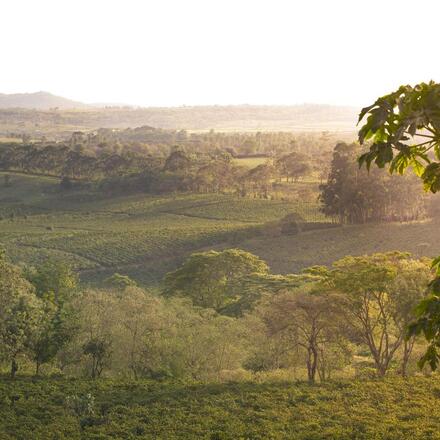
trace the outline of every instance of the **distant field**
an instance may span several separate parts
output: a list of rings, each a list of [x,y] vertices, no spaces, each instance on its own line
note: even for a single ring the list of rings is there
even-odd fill
[[[8,137],[4,137],[0,136],[0,143],[6,142],[9,143],[21,143],[22,141],[22,140],[18,138]]]
[[[244,166],[250,168],[254,168],[259,165],[266,163],[268,160],[268,158],[262,157],[252,157],[248,158],[234,158],[233,161],[234,164]]]
[[[246,105],[224,106],[193,106],[152,108],[88,108],[73,110],[64,110],[60,109],[56,111],[23,109],[0,109],[0,131],[5,134],[9,132],[20,131],[39,135],[43,134],[58,137],[74,130],[85,131],[104,127],[113,128],[123,128],[147,125],[159,128],[185,130],[200,132],[212,130],[230,132],[294,131],[299,132],[311,132],[334,131],[344,138],[354,139],[358,109],[354,107],[303,104],[291,106],[264,106]]]
[[[437,377],[429,378],[418,377],[405,379],[334,381],[312,386],[305,383],[280,382],[270,383],[192,384],[156,383],[144,380],[134,381],[46,379],[20,379],[13,381],[2,379],[0,386],[0,436],[1,440],[102,439],[207,440],[398,440],[406,439],[421,440],[439,439],[440,413],[438,402],[440,390]],[[76,416],[66,403],[68,397],[77,396],[81,398],[90,393],[94,399],[93,414],[89,416]]]
[[[95,283],[116,272],[128,274],[145,286],[155,286],[166,272],[172,270],[192,252],[203,249],[239,247],[254,253],[266,260],[274,273],[290,273],[315,264],[329,264],[347,254],[361,254],[395,249],[411,251],[417,255],[433,256],[440,253],[440,224],[431,221],[408,224],[364,225],[308,231],[294,236],[276,236],[265,225],[269,222],[276,222],[287,214],[295,212],[301,215],[306,222],[323,222],[327,219],[320,213],[317,202],[296,202],[240,198],[228,195],[202,194],[186,194],[155,197],[141,194],[122,197],[104,198],[98,194],[83,192],[59,193],[58,179],[11,174],[11,187],[5,187],[0,172],[0,243],[15,262],[35,263],[49,257],[66,260],[79,270],[85,282]]]

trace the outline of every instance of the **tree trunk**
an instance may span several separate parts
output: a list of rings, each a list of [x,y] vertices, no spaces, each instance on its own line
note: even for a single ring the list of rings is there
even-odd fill
[[[16,374],[18,370],[19,369],[18,364],[15,359],[16,358],[13,358],[11,364],[11,366],[10,375],[13,380],[14,378],[15,380]]]
[[[386,375],[387,369],[387,365],[386,365],[383,363],[376,363],[376,370],[377,376],[382,378],[383,377]]]
[[[409,340],[404,340],[403,354],[401,370],[401,373],[403,377],[407,377],[407,371],[408,363],[410,358],[414,343],[414,337]]]
[[[307,362],[307,366],[308,378],[309,382],[314,383],[315,381],[316,372],[317,366],[317,352],[315,348],[313,347],[309,347],[308,350]]]

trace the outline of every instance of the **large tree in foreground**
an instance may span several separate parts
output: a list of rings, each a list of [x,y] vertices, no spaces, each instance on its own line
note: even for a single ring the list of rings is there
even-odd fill
[[[423,180],[425,190],[435,193],[440,191],[440,83],[431,82],[418,84],[414,87],[408,86],[402,86],[396,91],[377,99],[375,103],[361,110],[359,122],[366,117],[366,122],[359,131],[359,143],[371,142],[369,151],[359,158],[360,165],[365,164],[369,169],[372,163],[382,168],[387,166],[391,173],[396,172],[403,174],[408,167]],[[410,326],[410,335],[424,334],[429,343],[428,350],[421,360],[420,366],[428,362],[432,369],[436,369],[440,360],[440,256],[433,261],[433,266],[436,271],[436,277],[430,284],[430,296],[421,302],[417,308],[417,321]]]
[[[340,293],[339,304],[339,310],[342,315],[344,324],[350,339],[355,343],[365,344],[372,356],[378,376],[384,376],[388,370],[398,351],[402,351],[402,374],[406,376],[407,366],[414,342],[414,338],[405,342],[406,328],[410,319],[410,312],[423,296],[425,287],[429,280],[429,268],[425,262],[412,259],[409,254],[397,252],[356,257],[348,256],[334,263],[333,268],[327,276],[330,286]]]

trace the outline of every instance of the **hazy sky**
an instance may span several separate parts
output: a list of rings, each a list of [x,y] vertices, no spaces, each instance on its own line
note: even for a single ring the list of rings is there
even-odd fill
[[[1,23],[0,28],[0,93],[46,91],[85,102],[120,102],[147,106],[217,104],[293,104],[305,102],[358,105],[367,104],[377,96],[393,89],[401,84],[440,79],[439,34],[440,0],[370,0],[83,0],[2,0],[0,4]]]

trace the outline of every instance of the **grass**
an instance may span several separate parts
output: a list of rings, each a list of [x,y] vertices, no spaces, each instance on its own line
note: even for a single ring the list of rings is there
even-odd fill
[[[309,231],[293,236],[277,236],[263,226],[269,222],[276,222],[290,212],[297,212],[308,222],[321,222],[327,220],[319,212],[317,203],[238,198],[230,195],[202,194],[186,194],[162,196],[152,196],[141,194],[109,198],[92,192],[59,193],[59,179],[11,174],[11,187],[5,187],[0,173],[0,242],[14,261],[34,264],[49,257],[66,260],[80,271],[83,281],[94,284],[116,272],[129,275],[146,287],[156,285],[167,271],[175,269],[191,252],[215,248],[239,247],[254,253],[267,261],[274,273],[291,273],[314,264],[328,264],[348,254],[360,254],[398,249],[410,251],[418,256],[433,256],[440,253],[440,229],[437,223],[431,221],[407,224],[364,225]]]
[[[347,255],[360,255],[397,250],[410,252],[418,257],[426,256],[433,257],[440,254],[440,225],[438,221],[429,220],[424,222],[356,225],[335,228],[304,232],[298,235],[275,237],[259,237],[244,241],[239,244],[241,248],[258,255],[268,262],[273,271],[279,273],[294,273],[306,267],[313,265],[330,265],[335,261]]]
[[[90,439],[136,439],[175,440],[180,439],[233,440],[324,440],[368,440],[403,440],[408,439],[423,440],[439,438],[440,408],[437,403],[440,393],[438,379],[417,377],[404,380],[393,378],[384,380],[352,381],[337,381],[311,386],[305,383],[256,383],[192,384],[154,383],[149,381],[105,380],[96,381],[60,379],[20,379],[14,382],[4,379],[0,381],[0,438],[5,440]],[[69,397],[87,398],[89,393],[94,401],[91,414],[73,410],[67,403]]]
[[[258,166],[258,165],[265,164],[268,160],[268,158],[264,157],[251,157],[245,158],[234,158],[232,162],[236,165],[244,166],[250,168],[254,168]]]

